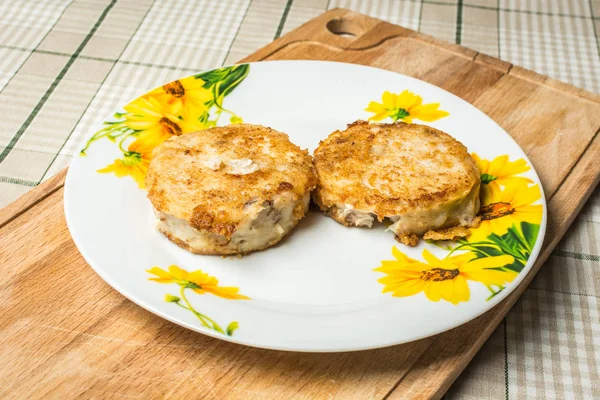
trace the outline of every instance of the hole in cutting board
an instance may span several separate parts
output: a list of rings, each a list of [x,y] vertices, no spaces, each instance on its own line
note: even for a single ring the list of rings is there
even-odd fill
[[[362,30],[360,26],[359,26],[351,20],[347,19],[339,18],[341,19],[334,19],[329,21],[326,26],[329,31],[334,34],[342,37],[349,38],[353,38],[362,34]]]

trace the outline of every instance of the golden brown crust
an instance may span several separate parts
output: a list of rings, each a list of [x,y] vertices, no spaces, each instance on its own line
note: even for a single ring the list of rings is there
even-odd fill
[[[239,124],[215,128],[171,138],[155,149],[146,178],[148,196],[155,210],[189,222],[194,228],[230,238],[246,217],[245,207],[257,202],[269,201],[284,194],[289,201],[298,201],[316,185],[316,176],[310,155],[289,141],[287,135],[266,127],[247,124]]]
[[[192,227],[199,230],[206,230],[229,238],[235,231],[235,225],[229,222],[229,215],[226,211],[222,210],[215,212],[208,212],[195,207],[189,222]]]
[[[387,216],[401,215],[412,209],[431,209],[438,205],[452,202],[465,196],[479,186],[479,173],[465,146],[447,134],[428,126],[398,122],[390,124],[370,124],[365,121],[357,121],[348,125],[347,130],[334,132],[320,144],[313,154],[319,182],[313,198],[325,212],[337,205],[349,204],[355,209],[374,213],[380,222]]]
[[[470,230],[468,228],[461,226],[456,226],[450,228],[440,229],[435,231],[431,230],[424,234],[423,239],[428,240],[440,241],[443,240],[455,240],[466,237],[470,234]]]

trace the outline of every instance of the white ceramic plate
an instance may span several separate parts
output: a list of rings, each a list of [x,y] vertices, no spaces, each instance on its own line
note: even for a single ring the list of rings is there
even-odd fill
[[[108,118],[97,134],[91,133],[84,155],[76,157],[69,170],[65,190],[65,214],[75,243],[91,267],[115,289],[145,309],[182,326],[218,338],[257,347],[299,351],[343,351],[376,348],[407,342],[446,331],[474,318],[493,307],[515,289],[529,271],[538,254],[545,233],[546,207],[539,179],[522,150],[502,128],[470,104],[433,85],[389,71],[349,64],[311,61],[271,61],[224,68],[173,81],[137,99]],[[398,243],[382,224],[372,229],[347,228],[318,212],[311,212],[278,246],[240,258],[193,255],[173,244],[153,228],[154,219],[145,190],[141,189],[151,147],[174,133],[184,133],[213,125],[241,121],[264,125],[288,133],[294,143],[311,151],[330,133],[356,120],[376,116],[386,123],[398,118],[428,124],[451,134],[478,155],[482,174],[485,212],[481,227],[473,230],[468,242],[421,243],[413,249]]]

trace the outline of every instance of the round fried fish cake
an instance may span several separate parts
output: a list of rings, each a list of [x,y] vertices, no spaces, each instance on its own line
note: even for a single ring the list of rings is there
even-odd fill
[[[389,227],[404,243],[415,245],[415,236],[421,236],[428,231],[460,225],[468,226],[479,211],[480,174],[466,147],[446,133],[427,126],[400,122],[389,124],[370,124],[364,121],[356,121],[345,130],[334,132],[318,146],[314,153],[314,160],[319,181],[313,196],[315,201],[323,211],[337,221],[347,226],[360,226],[371,227],[375,218],[380,221],[387,217],[394,223]]]
[[[289,232],[306,213],[310,198],[310,193],[316,184],[316,174],[308,152],[291,143],[286,134],[262,126],[246,124],[239,124],[222,127],[216,127],[201,131],[171,138],[154,150],[146,178],[149,199],[159,220],[158,229],[176,244],[194,253],[203,254],[239,254],[264,249],[277,243]]]

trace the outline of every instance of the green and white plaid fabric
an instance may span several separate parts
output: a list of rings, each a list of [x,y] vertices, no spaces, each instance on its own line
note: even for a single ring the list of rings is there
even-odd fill
[[[481,51],[594,92],[600,92],[600,0],[232,0],[167,0],[2,0],[0,6],[0,206],[4,206],[65,167],[86,136],[117,106],[159,84],[194,72],[234,62],[330,8],[344,7]],[[532,285],[448,393],[447,399],[579,398],[600,399],[600,191],[597,191]]]

